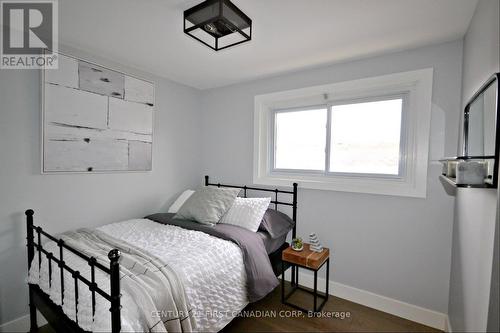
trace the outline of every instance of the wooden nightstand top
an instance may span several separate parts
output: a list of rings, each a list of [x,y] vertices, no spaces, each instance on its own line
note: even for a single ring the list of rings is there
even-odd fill
[[[314,269],[316,270],[320,268],[323,263],[328,259],[329,255],[329,249],[324,247],[322,252],[315,252],[310,250],[308,243],[304,243],[303,246],[304,247],[302,251],[296,251],[289,247],[282,252],[282,260],[295,264]]]

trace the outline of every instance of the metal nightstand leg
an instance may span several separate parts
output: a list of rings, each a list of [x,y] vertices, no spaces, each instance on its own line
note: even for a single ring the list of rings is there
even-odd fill
[[[328,300],[329,294],[329,264],[330,258],[327,259],[327,263],[326,280],[326,301]]]
[[[295,285],[293,286],[298,287],[299,285],[299,276],[298,278],[299,272],[299,266],[295,266]]]
[[[317,270],[315,270],[314,273],[314,282],[313,295],[314,303],[313,308],[315,312],[319,311],[317,309]]]
[[[281,278],[282,276],[281,287],[281,300],[283,304],[285,301],[285,265],[283,261],[281,263],[282,273]]]
[[[284,265],[282,262],[282,271],[281,294],[281,300],[283,304],[293,307],[304,312],[311,312],[310,310],[301,307],[291,303],[287,302],[287,301],[292,295],[296,290],[301,290],[310,294],[313,295],[313,299],[314,303],[312,312],[316,312],[320,312],[326,303],[328,299],[329,293],[329,257],[326,261],[326,283],[325,294],[318,292],[318,287],[317,283],[318,275],[318,270],[322,268],[325,264],[325,261],[317,270],[302,266],[291,264],[296,269],[292,273],[291,279],[295,280],[296,284],[291,286],[291,290],[285,295],[285,283],[286,281],[284,277],[285,275]],[[299,280],[298,277],[299,267],[305,268],[314,272],[314,285],[313,292],[309,289],[302,287],[298,285]],[[318,305],[318,299],[319,298],[323,301]]]

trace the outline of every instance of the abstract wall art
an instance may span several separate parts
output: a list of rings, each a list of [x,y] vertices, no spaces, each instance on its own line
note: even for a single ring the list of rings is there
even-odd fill
[[[66,55],[59,54],[59,69],[43,69],[42,78],[42,93],[43,97],[42,108],[42,173],[76,172],[152,171],[153,124],[154,104],[154,83]]]

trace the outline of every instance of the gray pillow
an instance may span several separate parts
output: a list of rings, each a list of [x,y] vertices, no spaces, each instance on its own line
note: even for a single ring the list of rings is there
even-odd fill
[[[271,236],[274,239],[278,238],[288,233],[294,227],[295,223],[289,216],[284,213],[277,211],[273,209],[269,208],[265,213],[258,230],[267,231]]]
[[[212,225],[218,223],[222,216],[227,212],[234,202],[241,189],[224,188],[220,188],[208,186],[209,187],[202,187],[189,197],[187,201],[181,206],[174,218],[192,220],[204,224],[208,224]]]

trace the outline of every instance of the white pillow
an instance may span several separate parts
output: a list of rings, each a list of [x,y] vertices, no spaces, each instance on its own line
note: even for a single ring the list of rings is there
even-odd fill
[[[243,198],[237,197],[231,207],[222,218],[219,223],[222,223],[236,225],[249,230],[253,232],[257,231],[264,215],[270,204],[271,198]]]
[[[193,190],[187,190],[183,192],[169,208],[168,211],[168,213],[177,213],[179,209],[185,202],[195,191]]]

